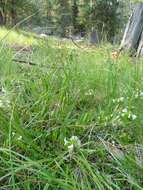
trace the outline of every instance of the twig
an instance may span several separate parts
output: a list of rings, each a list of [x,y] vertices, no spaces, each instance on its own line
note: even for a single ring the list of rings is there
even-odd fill
[[[68,36],[67,38],[71,40],[72,42],[76,47],[81,49],[85,49],[86,48],[82,47],[76,43],[74,39],[73,38]]]
[[[12,59],[12,61],[19,63],[22,63],[33,66],[39,66],[43,68],[52,69],[63,69],[66,67],[62,66],[57,67],[55,66],[45,66],[39,65],[33,62],[29,61],[16,59]]]
[[[12,61],[20,63],[23,63],[28,64],[33,66],[38,65],[36,63],[29,61],[22,60],[16,59],[12,59]]]

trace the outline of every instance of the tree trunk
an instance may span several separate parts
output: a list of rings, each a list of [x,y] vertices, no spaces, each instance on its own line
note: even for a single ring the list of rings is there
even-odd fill
[[[0,10],[0,26],[3,26],[4,24],[4,17],[2,12]]]
[[[72,22],[73,30],[73,34],[77,34],[78,32],[78,14],[79,12],[78,7],[77,0],[73,0],[72,11]]]
[[[132,53],[132,52],[137,51],[139,55],[141,50],[141,53],[143,50],[140,49],[142,49],[143,41],[143,36],[142,32],[143,28],[143,3],[137,3],[135,7],[135,9],[133,13],[130,18],[125,30],[123,38],[120,46],[120,50],[122,50],[124,49]]]
[[[142,32],[139,42],[139,43],[136,55],[138,57],[143,56],[143,32]]]
[[[6,24],[6,19],[5,18],[6,14],[5,9],[5,4],[3,0],[0,0],[0,24],[1,26]]]
[[[15,4],[16,4],[15,0],[11,0],[11,20],[12,24],[11,22],[12,26],[16,25],[16,9]]]

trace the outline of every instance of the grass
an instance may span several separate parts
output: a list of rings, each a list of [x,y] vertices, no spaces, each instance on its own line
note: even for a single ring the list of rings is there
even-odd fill
[[[3,41],[3,43],[6,43],[10,45],[12,44],[15,45],[24,45],[22,46],[36,45],[37,43],[37,41],[35,40],[33,35],[29,33],[28,37],[27,35],[26,37],[26,33],[22,32],[24,31],[18,30],[13,30],[9,31],[11,30],[4,28],[6,27],[1,27],[0,30],[0,41]]]
[[[87,50],[72,48],[62,45],[62,48],[58,48],[59,42],[55,40],[49,40],[48,42],[40,41],[32,53],[23,54],[23,58],[31,60],[37,64],[37,66],[29,66],[25,64],[19,64],[11,60],[18,54],[13,49],[4,47],[0,49],[0,74],[1,78],[0,83],[1,90],[0,95],[0,189],[13,190],[94,190],[92,189],[102,190],[106,189],[113,190],[143,190],[143,96],[143,69],[142,60],[134,60],[125,55],[120,56],[119,60],[112,60],[110,57],[112,47],[108,45]],[[15,40],[7,39],[10,44]],[[23,43],[26,44],[28,39]]]

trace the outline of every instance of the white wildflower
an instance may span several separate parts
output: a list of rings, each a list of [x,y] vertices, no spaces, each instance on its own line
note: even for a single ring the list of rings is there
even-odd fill
[[[129,119],[134,120],[138,117],[134,114],[129,114],[128,117]]]
[[[74,149],[74,145],[72,144],[68,146],[68,149],[69,153],[72,153]]]
[[[115,141],[112,141],[112,144],[115,145]]]
[[[124,97],[120,97],[120,99],[119,97],[120,101],[124,101]]]
[[[143,92],[140,92],[140,96],[143,96]]]
[[[72,136],[68,141],[65,136],[64,141],[64,145],[68,147],[67,148],[70,154],[73,152],[75,146],[76,147],[80,147],[81,146],[81,142],[79,138],[76,136]]]
[[[60,107],[60,103],[56,103],[55,105],[56,107]]]
[[[88,96],[94,95],[94,93],[93,89],[90,89],[84,94]]]
[[[15,132],[12,132],[12,136],[15,136]]]
[[[20,136],[16,139],[20,141],[22,140],[22,136]]]
[[[123,113],[127,113],[128,111],[127,107],[126,109],[125,107],[122,111]]]
[[[81,142],[77,136],[72,136],[70,139],[70,141],[74,143],[76,145],[80,147],[81,146]]]
[[[138,117],[134,114],[131,116],[132,120],[134,120]]]
[[[124,97],[119,97],[121,98],[118,98],[117,102],[123,102],[124,101]]]

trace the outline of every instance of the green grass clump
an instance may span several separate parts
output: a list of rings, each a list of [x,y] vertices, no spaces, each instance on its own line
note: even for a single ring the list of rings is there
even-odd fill
[[[26,35],[26,33],[22,31],[18,30],[14,30],[14,29],[10,31],[11,30],[9,30],[4,27],[0,27],[0,41],[2,41],[7,44],[10,45],[20,45],[24,46],[37,45],[37,41],[36,40],[32,34]]]
[[[143,82],[142,61],[135,62],[126,55],[121,56],[117,61],[111,60],[110,56],[111,48],[110,46],[96,48],[91,50],[76,49],[64,47],[60,48],[49,41],[45,43],[41,41],[39,46],[29,56],[25,55],[24,57],[36,63],[36,66],[30,66],[12,61],[15,56],[13,49],[7,48],[1,48],[0,53],[0,74],[1,78],[0,87],[0,183],[0,189],[19,190],[94,190],[92,189],[102,190],[106,189],[113,190],[126,190],[130,189],[134,190],[143,189],[143,92]]]

